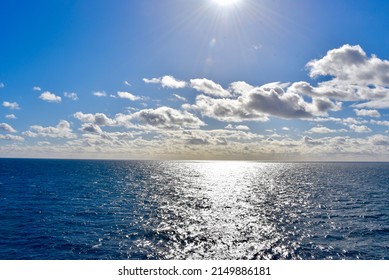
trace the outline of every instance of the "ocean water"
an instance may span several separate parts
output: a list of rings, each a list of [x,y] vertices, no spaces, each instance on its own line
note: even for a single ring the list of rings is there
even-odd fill
[[[250,161],[99,161],[77,160],[0,159],[0,259],[242,259],[389,259],[389,163],[269,163]]]

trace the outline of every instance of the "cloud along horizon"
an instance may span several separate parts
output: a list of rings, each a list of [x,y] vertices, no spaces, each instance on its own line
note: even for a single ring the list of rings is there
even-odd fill
[[[285,160],[389,160],[388,112],[389,106],[389,61],[381,59],[374,55],[368,56],[360,45],[346,45],[329,50],[323,57],[309,61],[306,65],[309,81],[270,82],[259,86],[249,84],[245,81],[234,81],[225,87],[205,77],[195,77],[187,81],[168,75],[152,78],[141,78],[146,88],[144,92],[136,94],[118,89],[115,94],[107,94],[105,90],[92,91],[93,98],[114,98],[122,100],[123,106],[116,111],[94,112],[88,107],[75,111],[66,118],[62,116],[55,120],[51,115],[51,125],[32,124],[23,130],[22,120],[12,113],[16,110],[21,111],[29,105],[22,100],[2,100],[6,121],[0,124],[0,156],[29,157],[125,158],[132,159],[238,159]],[[49,91],[44,91],[38,97],[42,101],[67,107],[61,97]],[[147,88],[160,84],[158,106],[148,107]],[[84,96],[74,92],[65,92],[63,96],[77,104]],[[137,108],[125,109],[129,102],[135,102]],[[40,87],[31,85],[34,91],[41,91]],[[2,82],[1,90],[5,91],[8,87]],[[126,81],[130,88],[133,84]]]

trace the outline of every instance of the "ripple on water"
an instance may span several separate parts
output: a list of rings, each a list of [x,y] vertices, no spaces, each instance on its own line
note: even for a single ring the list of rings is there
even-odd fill
[[[17,259],[248,259],[389,259],[388,201],[389,164],[327,163],[273,163],[226,161],[71,161],[30,160],[8,161],[0,160],[1,170],[0,216],[3,224],[0,234],[0,258]]]

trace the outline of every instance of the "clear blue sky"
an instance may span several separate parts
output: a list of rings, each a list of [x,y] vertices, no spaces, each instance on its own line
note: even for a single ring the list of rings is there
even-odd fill
[[[73,1],[67,0],[39,1],[0,1],[0,157],[19,157],[208,159],[311,160],[389,160],[389,1],[384,1],[240,0],[157,0]]]

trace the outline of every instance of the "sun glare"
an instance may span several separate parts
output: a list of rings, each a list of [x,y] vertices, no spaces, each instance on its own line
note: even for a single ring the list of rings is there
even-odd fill
[[[213,0],[215,3],[221,6],[229,6],[237,3],[240,0]]]

